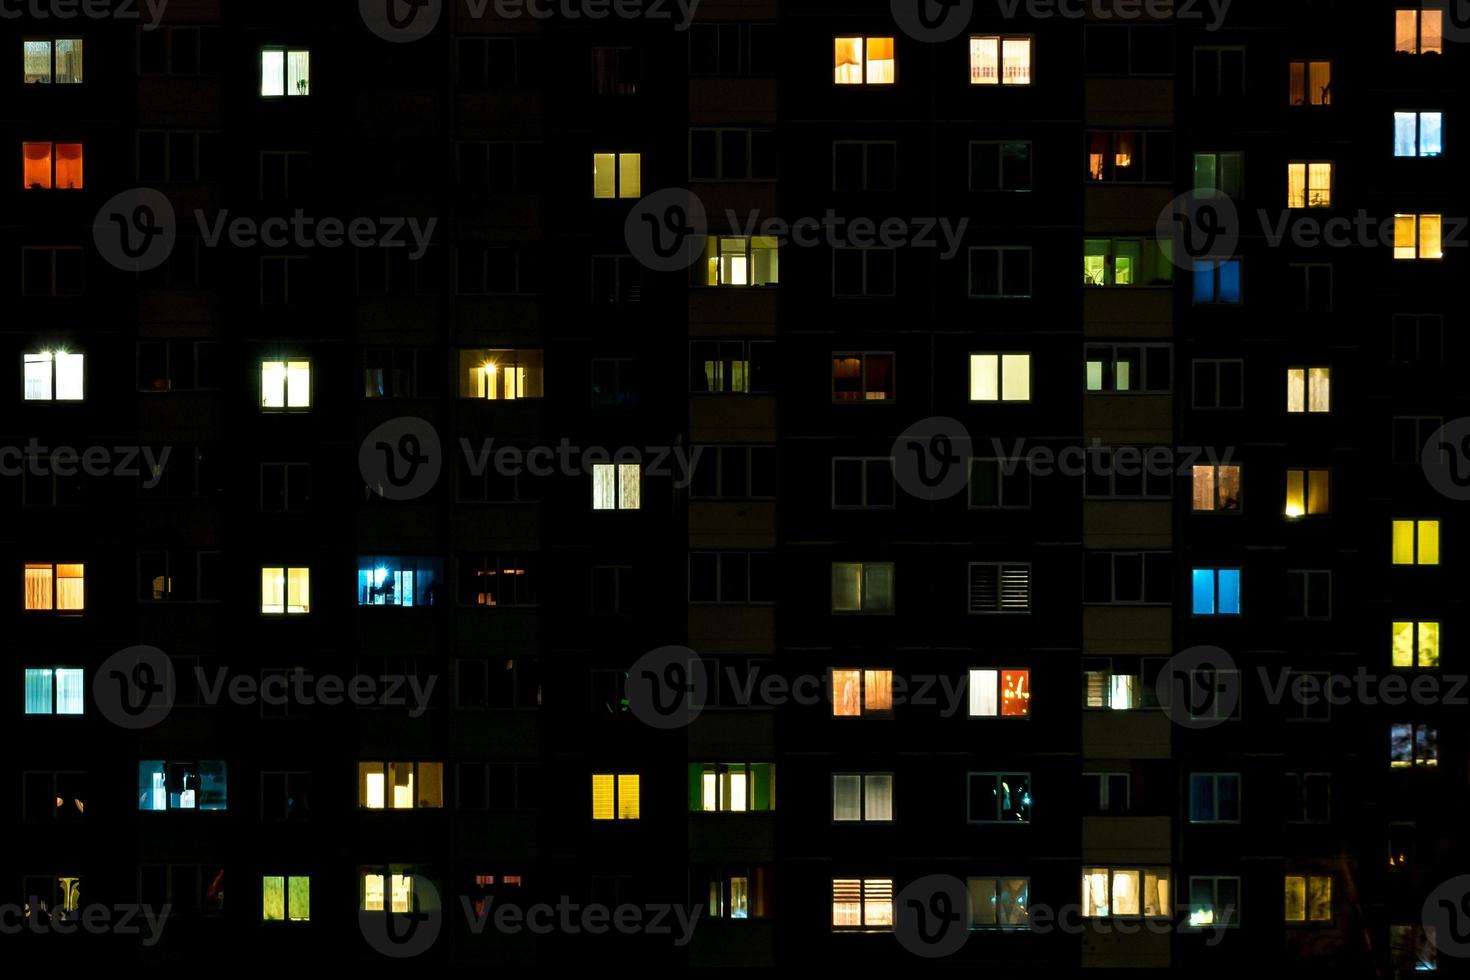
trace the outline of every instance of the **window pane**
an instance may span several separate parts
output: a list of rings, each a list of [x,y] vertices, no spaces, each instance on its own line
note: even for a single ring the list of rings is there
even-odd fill
[[[261,53],[261,96],[266,97],[279,97],[285,94],[286,73],[285,68],[285,52],[268,50]]]
[[[893,776],[889,774],[872,774],[864,777],[864,812],[866,821],[892,821],[893,805]]]
[[[997,670],[970,670],[969,675],[969,713],[971,717],[996,717],[999,709],[999,701],[997,689],[999,675]]]

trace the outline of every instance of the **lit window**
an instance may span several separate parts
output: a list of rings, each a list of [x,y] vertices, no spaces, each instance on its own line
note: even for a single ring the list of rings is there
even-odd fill
[[[775,810],[775,766],[771,763],[756,763],[710,764],[690,763],[690,809],[695,812],[766,812]]]
[[[1241,886],[1241,878],[1233,877],[1210,876],[1206,877],[1190,877],[1189,882],[1189,903],[1187,925],[1192,928],[1233,925],[1238,924]]]
[[[1286,923],[1332,922],[1332,880],[1330,876],[1320,875],[1287,875],[1284,880],[1285,884],[1284,903]]]
[[[83,715],[85,702],[84,671],[79,668],[26,668],[24,673],[25,685],[25,715]]]
[[[262,876],[262,921],[273,922],[310,922],[310,878],[306,876]]]
[[[261,364],[261,403],[263,409],[279,411],[308,410],[312,403],[312,366],[310,360],[263,360]]]
[[[358,560],[358,604],[362,606],[431,606],[437,604],[443,579],[442,561],[438,559],[391,557],[365,557]]]
[[[1303,162],[1288,164],[1288,209],[1331,208],[1334,166],[1331,162]]]
[[[768,867],[739,867],[733,870],[713,869],[696,874],[704,880],[696,883],[694,887],[709,897],[705,913],[712,918],[737,920],[770,918],[772,914],[772,876]],[[707,890],[702,886],[707,882]]]
[[[1397,520],[1393,522],[1392,562],[1396,565],[1438,565],[1440,561],[1440,522],[1436,520],[1415,521],[1411,520]]]
[[[1431,621],[1394,621],[1392,625],[1392,663],[1395,668],[1437,668],[1440,661],[1440,623]]]
[[[544,352],[536,349],[504,350],[487,349],[461,350],[459,356],[460,398],[504,401],[544,398]]]
[[[81,401],[84,397],[84,376],[85,355],[60,351],[44,351],[23,355],[24,397],[26,401]]]
[[[892,670],[832,669],[831,674],[831,692],[834,717],[891,716],[893,709],[892,682]]]
[[[727,394],[769,393],[773,390],[775,366],[775,343],[770,341],[697,341],[690,344],[690,391],[696,393]]]
[[[140,811],[158,812],[176,810],[222,811],[227,809],[227,791],[226,762],[220,761],[178,762],[168,761],[140,761],[139,766],[138,807]]]
[[[1029,718],[1031,697],[1030,670],[971,669],[969,673],[969,717],[991,717]]]
[[[397,762],[370,761],[359,763],[358,794],[359,808],[375,810],[390,809],[437,809],[444,807],[443,784],[443,764],[436,762]]]
[[[1241,614],[1241,571],[1237,569],[1194,569],[1192,573],[1192,611],[1195,616],[1221,616]]]
[[[1203,261],[1196,264],[1194,271],[1193,301],[1197,305],[1239,305],[1242,301],[1242,263],[1239,258],[1219,261]]]
[[[832,588],[831,606],[834,613],[892,613],[895,607],[896,577],[896,565],[890,562],[868,562],[864,563],[833,563],[831,572]]]
[[[970,356],[970,402],[1029,402],[1031,398],[1031,354],[1021,354],[977,353]]]
[[[536,587],[537,578],[534,565],[529,556],[520,555],[461,557],[459,568],[460,600],[462,604],[489,607],[536,606],[539,602]]]
[[[310,569],[303,567],[266,566],[261,568],[261,613],[269,615],[294,615],[305,614],[310,611]]]
[[[1395,10],[1395,52],[1414,55],[1443,54],[1443,25],[1444,11],[1432,9],[1403,8]]]
[[[967,817],[968,823],[1030,823],[1032,815],[1032,799],[1029,788],[1030,773],[971,773],[967,776],[968,797]]]
[[[967,878],[967,888],[969,895],[970,917],[969,927],[973,930],[1024,930],[1029,928],[1029,878],[973,878]]]
[[[1417,924],[1389,925],[1389,958],[1394,970],[1394,975],[1401,977],[1420,972],[1437,972],[1437,948],[1433,929]]]
[[[1331,411],[1331,379],[1332,371],[1330,367],[1314,367],[1310,368],[1291,368],[1287,370],[1287,412],[1293,414],[1311,413],[1318,414]]]
[[[1166,869],[1146,869],[1086,868],[1082,870],[1083,916],[1093,918],[1121,916],[1168,917],[1172,915],[1170,897],[1170,872]]]
[[[1433,768],[1438,766],[1438,728],[1423,724],[1396,723],[1390,726],[1390,768]]]
[[[1190,773],[1190,823],[1239,823],[1241,818],[1241,778],[1239,773]]]
[[[79,38],[45,40],[23,40],[23,73],[25,84],[80,84],[83,80],[83,40]]]
[[[774,285],[779,283],[778,239],[766,236],[743,237],[735,236],[708,237],[706,254],[707,262],[706,286],[741,287]]]
[[[1289,105],[1297,107],[1308,106],[1330,106],[1332,102],[1332,63],[1328,61],[1291,61],[1290,69]]]
[[[76,143],[25,142],[23,146],[23,187],[27,189],[83,189],[83,144]]]
[[[592,779],[592,819],[596,821],[623,820],[636,820],[640,818],[640,776],[636,774],[593,774]]]
[[[1286,497],[1284,513],[1288,519],[1296,519],[1306,516],[1324,516],[1330,514],[1331,498],[1331,471],[1323,469],[1288,469],[1286,473]]]
[[[970,40],[970,79],[972,85],[1030,85],[1032,81],[1032,60],[1033,38],[1028,36],[1018,37],[972,36]]]
[[[1396,260],[1438,260],[1443,258],[1442,239],[1443,217],[1438,214],[1396,214],[1394,218],[1394,256]]]
[[[393,865],[381,870],[365,869],[361,875],[361,911],[388,912],[399,914],[408,914],[428,911],[423,902],[429,897],[420,898],[415,887],[416,876],[407,866]],[[385,896],[385,887],[392,890]]]
[[[268,98],[306,96],[310,94],[310,52],[306,50],[277,48],[266,48],[261,50],[261,97]]]
[[[1031,610],[1031,568],[1030,564],[969,563],[969,578],[968,613],[973,614],[1029,614]]]
[[[1084,663],[1084,673],[1085,707],[1092,709],[1133,710],[1143,707],[1142,679],[1138,673],[1128,673],[1114,669],[1111,661],[1104,659],[1090,659]]]
[[[894,924],[893,884],[892,878],[869,878],[865,879],[832,879],[832,928],[838,931],[868,931],[891,930]]]
[[[1214,512],[1237,512],[1241,510],[1241,496],[1242,468],[1237,465],[1198,465],[1193,467],[1193,511],[1197,513]]]
[[[593,153],[593,195],[595,199],[641,198],[641,153]]]
[[[1130,238],[1088,239],[1084,241],[1084,285],[1090,287],[1128,287],[1169,285],[1173,280],[1173,266],[1169,258],[1170,243],[1165,241]]]
[[[895,383],[894,378],[895,356],[891,354],[865,353],[844,353],[832,355],[833,402],[841,403],[891,401],[895,396]]]
[[[592,469],[593,511],[636,510],[641,509],[641,466],[637,464],[593,464]]]
[[[1443,152],[1443,112],[1431,112],[1399,111],[1394,113],[1395,134],[1394,139],[1394,156],[1399,157],[1439,157]]]
[[[84,610],[85,592],[84,585],[85,577],[83,564],[26,563],[25,568],[25,610],[30,611],[64,611],[78,612]]]
[[[1172,351],[1169,345],[1159,344],[1146,345],[1090,346],[1085,351],[1085,388],[1090,393],[1168,393],[1172,384]]]
[[[840,85],[885,85],[894,83],[896,67],[894,37],[837,37],[834,42],[834,83]]]
[[[837,822],[891,822],[893,818],[893,804],[894,778],[892,773],[839,773],[832,776],[832,821]]]
[[[1243,192],[1243,176],[1244,154],[1239,152],[1194,153],[1194,185],[1196,192],[1219,192],[1232,197],[1240,197]]]

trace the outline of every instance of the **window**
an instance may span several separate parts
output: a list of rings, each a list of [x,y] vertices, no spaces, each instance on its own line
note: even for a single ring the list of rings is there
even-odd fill
[[[1241,492],[1242,470],[1240,466],[1197,465],[1193,467],[1193,512],[1198,513],[1240,512],[1241,508]]]
[[[1084,796],[1084,814],[1090,816],[1116,816],[1129,814],[1131,810],[1131,776],[1127,773],[1094,772],[1083,774]]]
[[[483,244],[466,242],[455,246],[456,288],[459,295],[478,296],[538,295],[541,291],[540,256],[534,245],[526,244],[521,245]]]
[[[1089,709],[1130,710],[1159,706],[1157,695],[1157,682],[1162,658],[1144,658],[1116,664],[1111,658],[1086,658],[1083,663],[1084,687],[1084,706]]]
[[[640,819],[640,776],[636,774],[592,774],[592,817],[593,821],[634,820]]]
[[[969,298],[1030,298],[1032,294],[1032,249],[1028,246],[1004,246],[1000,247],[977,247],[969,249]]]
[[[1029,402],[1031,398],[1031,381],[1032,355],[1028,353],[979,353],[970,355],[970,402]]]
[[[1240,259],[1217,261],[1202,261],[1195,266],[1193,296],[1195,305],[1239,305],[1242,301],[1242,263]]]
[[[1395,416],[1391,422],[1391,458],[1395,464],[1405,464],[1420,465],[1423,450],[1428,440],[1444,426],[1444,419],[1440,417]],[[1438,448],[1442,458],[1448,446],[1443,444]]]
[[[1401,8],[1395,10],[1395,52],[1413,55],[1443,54],[1443,28],[1444,10]]]
[[[457,80],[461,89],[468,91],[505,91],[535,84],[540,50],[537,38],[500,36],[490,37],[465,36],[458,38],[457,53]]]
[[[891,670],[835,669],[831,669],[831,693],[834,718],[853,717],[891,717],[893,712],[893,675]]]
[[[1157,459],[1157,454],[1168,452],[1159,448],[1130,446],[1112,447],[1092,446],[1087,449],[1088,464],[1083,476],[1084,499],[1141,500],[1171,500],[1173,496],[1174,464]]]
[[[262,306],[282,306],[300,302],[312,295],[315,283],[309,258],[304,255],[270,255],[259,258],[260,302]]]
[[[24,672],[25,686],[25,715],[83,715],[86,698],[83,671],[79,668],[26,668]]]
[[[264,822],[281,822],[307,819],[310,812],[310,776],[308,772],[266,771],[261,773],[261,817]]]
[[[1240,152],[1196,152],[1193,157],[1194,179],[1194,188],[1197,193],[1219,192],[1234,198],[1242,197],[1244,190],[1244,154]]]
[[[834,82],[838,85],[886,85],[894,83],[896,74],[895,43],[893,37],[873,36],[851,36],[834,38]]]
[[[1244,372],[1244,362],[1239,360],[1196,360],[1193,364],[1193,379],[1192,408],[1199,410],[1237,410],[1243,408],[1244,396],[1243,376]]]
[[[459,570],[460,604],[495,608],[504,607],[533,606],[538,604],[537,577],[530,556],[520,555],[503,555],[460,558]]]
[[[49,189],[79,189],[83,188],[83,144],[77,143],[25,142],[23,146],[23,186],[30,190]]]
[[[973,930],[1025,930],[1030,928],[1029,915],[1029,878],[984,878],[970,877],[966,883],[969,896],[970,916],[969,928]]]
[[[1193,90],[1195,95],[1203,99],[1236,99],[1244,94],[1247,86],[1245,69],[1246,51],[1245,46],[1195,46],[1194,51]]]
[[[1084,28],[1084,73],[1095,76],[1151,76],[1170,75],[1174,73],[1174,31],[1164,26],[1141,26],[1137,27],[1087,24]]]
[[[363,396],[370,399],[427,397],[436,389],[437,371],[431,369],[431,357],[429,353],[410,348],[376,348],[363,351]]]
[[[1441,623],[1434,621],[1394,621],[1392,625],[1392,663],[1395,668],[1434,668],[1439,667]]]
[[[1404,871],[1409,869],[1416,853],[1416,824],[1409,822],[1390,823],[1388,827],[1388,859],[1387,866],[1390,871]]]
[[[1174,135],[1168,132],[1112,131],[1091,131],[1086,134],[1086,179],[1093,182],[1127,183],[1172,181],[1174,172]]]
[[[643,283],[641,266],[631,255],[593,255],[592,260],[591,283],[591,300],[594,305],[617,306],[641,302]]]
[[[867,141],[839,140],[833,142],[833,190],[837,192],[865,192],[894,190],[896,186],[897,143],[893,141]]]
[[[1031,85],[1033,80],[1033,38],[1029,36],[971,36],[970,41],[970,80],[972,85]]]
[[[1084,868],[1082,872],[1082,916],[1087,917],[1135,917],[1166,918],[1172,916],[1170,896],[1170,872],[1166,869]]]
[[[1286,818],[1289,823],[1325,823],[1330,820],[1331,778],[1330,773],[1285,773],[1285,798]]]
[[[84,399],[85,377],[85,355],[58,350],[23,354],[24,401],[80,401]]]
[[[595,152],[593,156],[593,198],[598,199],[635,199],[641,197],[641,153],[621,153]]]
[[[1288,195],[1287,208],[1292,209],[1315,208],[1329,208],[1332,204],[1332,190],[1334,166],[1331,162],[1296,162],[1288,164]]]
[[[592,68],[592,92],[597,95],[636,95],[641,74],[641,55],[635,47],[596,46],[591,48]]]
[[[536,193],[542,189],[545,171],[542,142],[536,141],[511,141],[461,140],[456,143],[457,178],[460,187],[475,196],[495,196]]]
[[[592,465],[592,510],[597,511],[624,510],[639,510],[641,506],[641,484],[642,470],[639,464],[609,464]]]
[[[1033,190],[1033,144],[1029,141],[971,141],[970,149],[969,189],[975,192],[1005,191],[1010,192],[1027,192]]]
[[[179,602],[218,601],[223,598],[222,587],[222,557],[218,551],[140,551],[138,558],[138,600],[145,602]]]
[[[1443,112],[1432,112],[1396,111],[1394,115],[1394,157],[1439,157],[1443,151]]]
[[[1031,671],[1024,670],[971,669],[968,676],[969,716],[973,718],[1029,718],[1031,698]]]
[[[968,796],[967,815],[968,823],[1031,823],[1032,799],[1029,789],[1030,773],[968,773],[967,778]]]
[[[23,40],[23,74],[25,84],[81,84],[83,80],[83,40],[79,38]]]
[[[1189,878],[1189,901],[1187,925],[1192,928],[1238,925],[1241,893],[1241,881],[1240,877],[1197,876]]]
[[[975,509],[1030,509],[1032,500],[1032,475],[1028,462],[1020,459],[972,459],[969,480],[969,507]]]
[[[777,177],[777,149],[775,131],[766,129],[716,129],[696,128],[690,130],[690,179],[696,181],[771,181]]]
[[[731,552],[694,552],[690,554],[690,602],[694,604],[763,604],[775,602],[774,557],[770,552]]]
[[[261,404],[264,411],[306,411],[312,407],[312,362],[308,360],[262,360],[261,365]]]
[[[201,77],[215,74],[215,61],[216,35],[214,30],[195,27],[163,27],[155,25],[152,29],[139,32],[138,70],[141,76]]]
[[[209,341],[174,340],[170,341],[140,341],[137,345],[137,389],[142,392],[157,393],[216,390],[219,386],[220,343]]]
[[[1328,922],[1333,921],[1332,906],[1332,877],[1324,875],[1286,875],[1284,881],[1284,918],[1287,923]]]
[[[310,53],[307,49],[263,48],[260,55],[261,77],[261,98],[269,98],[305,96],[310,95]]]
[[[968,609],[970,614],[1029,614],[1031,610],[1031,564],[969,563],[969,578]]]
[[[438,559],[392,557],[365,557],[358,560],[357,604],[361,606],[430,606],[437,605],[443,576],[442,561]]]
[[[1286,612],[1289,617],[1299,619],[1331,619],[1332,573],[1327,570],[1287,570]]]
[[[696,23],[689,27],[689,73],[695,76],[770,76],[776,73],[778,54],[775,23]]]
[[[1391,322],[1391,355],[1393,360],[1400,363],[1439,362],[1443,357],[1443,316],[1438,314],[1401,314],[1393,314]]]
[[[1190,797],[1190,823],[1239,823],[1241,818],[1241,776],[1237,773],[1191,773],[1189,777]]]
[[[87,791],[87,777],[84,772],[66,771],[33,771],[23,773],[22,779],[24,823],[29,824],[48,824],[54,821],[71,823],[81,821],[85,815],[86,801],[91,796]]]
[[[306,876],[262,876],[262,922],[310,922],[310,878]]]
[[[1334,266],[1330,263],[1289,263],[1287,267],[1286,288],[1287,301],[1285,307],[1288,312],[1311,313],[1332,313],[1334,305]]]
[[[1090,393],[1166,393],[1172,389],[1172,351],[1170,345],[1087,346],[1085,356],[1086,390]]]
[[[832,613],[867,613],[890,614],[894,611],[896,598],[896,566],[890,562],[870,562],[866,563],[833,563],[831,572],[832,588]]]
[[[361,911],[390,912],[397,914],[422,914],[431,911],[428,903],[438,896],[419,896],[415,881],[416,877],[424,877],[422,870],[410,865],[395,864],[386,866],[364,867],[360,873],[361,889]]]
[[[690,344],[690,389],[692,393],[736,394],[768,393],[774,391],[776,357],[774,341],[697,341]]]
[[[706,914],[715,919],[743,920],[748,919],[769,919],[772,915],[773,884],[771,869],[763,865],[733,869],[707,869],[694,871],[693,893],[707,896]]]
[[[895,356],[890,353],[833,353],[832,358],[832,378],[833,392],[832,399],[834,403],[855,403],[892,401],[895,396],[894,372]]]
[[[85,574],[84,564],[26,563],[25,568],[25,610],[33,611],[81,612],[84,608],[85,592],[84,588]]]
[[[310,568],[299,567],[267,566],[261,568],[261,613],[267,615],[300,615],[310,612]]]
[[[1290,61],[1289,66],[1289,105],[1295,107],[1323,107],[1332,105],[1332,63],[1328,61]]]
[[[459,351],[459,394],[460,398],[503,401],[526,399],[544,398],[544,351],[531,349],[508,350],[486,349],[473,349]]]
[[[835,773],[832,777],[832,821],[837,822],[891,822],[893,818],[893,803],[894,777],[892,773]]]
[[[1394,219],[1394,259],[1399,260],[1438,260],[1443,258],[1442,241],[1443,216],[1438,214],[1395,214]]]
[[[310,178],[311,156],[310,151],[260,151],[260,201],[281,203],[301,200],[311,188]]]
[[[593,566],[591,570],[590,603],[592,617],[630,616],[636,612],[638,605],[638,577],[633,566]]]
[[[1418,924],[1392,925],[1388,926],[1389,959],[1398,976],[1437,971],[1437,948],[1433,930]]]
[[[892,509],[896,504],[896,490],[892,460],[888,458],[833,458],[832,463],[832,505],[834,509]]]
[[[370,810],[440,808],[444,807],[443,780],[443,764],[438,762],[363,761],[358,763],[358,808]]]
[[[1331,513],[1330,503],[1331,470],[1321,469],[1288,469],[1286,473],[1286,491],[1285,516],[1289,519],[1296,519],[1306,516],[1325,516]]]
[[[689,767],[690,783],[689,788],[691,812],[767,812],[775,810],[775,767],[773,763],[691,763]]]
[[[1084,242],[1084,285],[1091,287],[1128,287],[1169,285],[1173,280],[1173,266],[1168,257],[1168,243],[1150,239],[1121,238],[1117,239],[1089,239]]]
[[[894,296],[896,287],[896,250],[889,248],[866,247],[862,248],[844,246],[832,249],[833,268],[832,291],[835,298],[858,298]]]
[[[1392,524],[1392,564],[1397,565],[1421,565],[1428,566],[1440,564],[1440,522],[1436,520],[1394,520]]]
[[[139,766],[138,810],[158,812],[175,810],[223,811],[227,809],[226,762],[220,761],[178,762],[170,761],[140,761]]]
[[[1158,605],[1170,603],[1172,596],[1172,556],[1166,552],[1089,552],[1084,557],[1083,602],[1087,604],[1130,605]]]
[[[143,129],[138,131],[136,147],[137,157],[136,173],[140,180],[159,183],[189,183],[213,180],[216,176],[221,155],[219,149],[219,135],[217,131]]]
[[[457,807],[467,810],[486,810],[519,811],[534,810],[539,800],[538,783],[538,766],[533,763],[488,763],[475,761],[457,763]]]
[[[311,465],[307,463],[261,463],[260,468],[260,497],[262,513],[302,513],[310,508],[311,476]]]
[[[1239,569],[1194,569],[1192,573],[1192,611],[1195,616],[1241,615],[1241,573]]]
[[[1396,723],[1390,726],[1390,768],[1432,768],[1438,766],[1438,728],[1423,724]]]
[[[706,259],[707,265],[705,286],[742,287],[775,285],[779,283],[778,238],[766,236],[743,237],[739,236],[710,236],[707,241]]]
[[[835,931],[869,931],[892,930],[894,923],[894,886],[892,878],[868,878],[864,879],[832,879],[832,926]]]

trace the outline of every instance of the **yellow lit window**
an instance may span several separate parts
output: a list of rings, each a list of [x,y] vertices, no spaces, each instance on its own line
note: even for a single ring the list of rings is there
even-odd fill
[[[1333,164],[1329,162],[1312,162],[1308,163],[1289,163],[1288,168],[1288,208],[1296,209],[1307,208],[1330,208],[1332,203]]]
[[[1198,512],[1235,512],[1241,510],[1241,489],[1242,471],[1239,465],[1217,466],[1212,464],[1193,467],[1193,511]]]
[[[1415,521],[1411,520],[1395,520],[1393,524],[1393,543],[1392,547],[1393,565],[1439,565],[1440,524],[1438,520]]]
[[[261,403],[263,409],[276,411],[305,410],[310,408],[312,399],[311,364],[310,360],[267,360],[261,362]]]
[[[640,776],[636,774],[593,774],[592,779],[592,819],[597,820],[637,820],[640,816]]]
[[[413,875],[401,873],[386,875],[379,873],[363,873],[362,878],[362,908],[366,911],[385,911],[384,894],[385,882],[391,886],[391,907],[387,910],[393,913],[406,914],[414,912],[414,900]]]
[[[1434,668],[1439,666],[1440,644],[1440,626],[1439,622],[1413,621],[1395,621],[1392,625],[1392,655],[1394,668]]]
[[[305,614],[310,611],[310,569],[302,567],[267,566],[261,568],[261,613],[269,615],[294,615]]]
[[[1443,258],[1442,239],[1443,217],[1438,214],[1396,214],[1394,220],[1394,256],[1396,260],[1438,260]]]
[[[1416,55],[1443,53],[1443,10],[1409,8],[1395,10],[1395,52]]]
[[[970,79],[972,85],[1030,85],[1032,81],[1032,61],[1033,41],[1031,37],[1002,37],[993,36],[971,36],[970,41]]]
[[[837,37],[834,42],[834,83],[840,85],[885,85],[894,83],[896,70],[894,37]]]
[[[83,40],[79,38],[23,40],[23,71],[25,84],[80,84],[83,80]]]
[[[366,809],[405,809],[426,808],[437,809],[443,807],[443,764],[435,762],[390,762],[373,761],[359,763],[359,807]]]
[[[25,609],[29,611],[47,611],[80,612],[85,608],[84,564],[27,563],[25,567]]]
[[[593,153],[593,189],[595,199],[641,198],[641,153],[603,153]]]
[[[892,929],[894,924],[893,883],[892,878],[832,879],[832,926],[834,930],[879,930]]]
[[[1285,880],[1285,921],[1289,923],[1320,922],[1332,922],[1331,876],[1286,875]]]
[[[593,486],[593,509],[597,511],[616,510],[637,510],[641,508],[641,467],[637,464],[594,464],[592,468]]]
[[[310,51],[300,49],[266,48],[261,51],[261,97],[269,98],[306,96],[310,94]]]
[[[995,354],[972,354],[970,360],[970,401],[975,402],[1029,402],[1031,398],[1031,354]]]
[[[262,921],[273,921],[310,922],[310,879],[306,876],[263,876],[262,881]]]
[[[1292,368],[1287,370],[1287,412],[1294,414],[1310,413],[1314,414],[1329,413],[1331,408],[1331,367],[1314,367],[1310,368]]]
[[[460,351],[460,398],[492,400],[514,400],[544,397],[544,352],[536,349],[507,350],[485,349]]]
[[[23,186],[28,189],[83,189],[83,145],[77,143],[25,142],[23,146]]]
[[[833,669],[831,673],[833,717],[860,717],[866,715],[891,715],[893,708],[892,681],[892,670]]]
[[[1331,92],[1332,66],[1330,61],[1292,61],[1290,65],[1290,77],[1289,106],[1328,106],[1332,104]]]
[[[742,236],[708,237],[706,255],[707,267],[706,286],[742,287],[774,285],[779,283],[779,254],[778,241],[775,237],[763,236],[743,237]]]
[[[1155,869],[1083,868],[1081,883],[1083,896],[1082,911],[1083,917],[1098,918],[1117,916],[1142,916],[1154,918],[1171,916],[1170,875],[1167,870]]]
[[[1322,516],[1330,513],[1330,470],[1321,469],[1315,470],[1292,469],[1287,471],[1285,515],[1289,520],[1307,516]]]

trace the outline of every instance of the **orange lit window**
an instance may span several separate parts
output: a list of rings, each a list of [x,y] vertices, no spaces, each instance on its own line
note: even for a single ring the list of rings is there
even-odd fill
[[[834,83],[841,85],[880,85],[893,84],[895,80],[894,37],[837,37],[834,42]]]
[[[81,143],[25,142],[23,146],[24,187],[30,189],[81,189],[83,185],[83,149]]]
[[[1443,53],[1443,10],[1397,9],[1395,13],[1395,52],[1417,55]]]
[[[1332,102],[1331,95],[1332,64],[1327,61],[1293,61],[1290,65],[1289,106],[1330,106]]]
[[[1001,672],[1001,716],[1006,717],[1028,717],[1031,698],[1029,670],[1009,670]]]
[[[84,566],[80,564],[29,564],[25,565],[25,581],[24,608],[29,611],[64,611],[79,612],[84,609]]]
[[[834,717],[860,717],[866,715],[891,715],[893,708],[892,683],[892,672],[887,670],[833,669],[832,674],[832,700]]]

